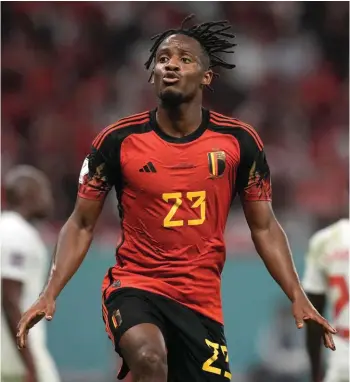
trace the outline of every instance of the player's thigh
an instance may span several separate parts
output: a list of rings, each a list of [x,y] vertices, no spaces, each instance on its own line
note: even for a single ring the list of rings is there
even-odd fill
[[[148,294],[141,290],[130,288],[126,288],[113,293],[107,300],[103,307],[106,330],[114,344],[116,352],[124,359],[124,370],[126,366],[132,370],[140,360],[143,357],[159,358],[161,362],[166,363],[165,327],[164,323],[160,314],[153,304],[149,301]]]
[[[223,328],[220,324],[181,307],[177,315],[174,315],[172,323],[174,327],[168,342],[168,364],[170,381],[179,382],[185,380],[190,380],[194,382],[226,382],[231,379],[228,358],[228,350]]]

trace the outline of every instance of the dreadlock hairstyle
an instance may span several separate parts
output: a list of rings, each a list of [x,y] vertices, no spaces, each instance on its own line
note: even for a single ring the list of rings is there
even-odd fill
[[[225,61],[216,54],[227,53],[235,53],[230,49],[237,45],[230,41],[236,36],[234,34],[227,32],[231,27],[226,20],[214,22],[206,22],[195,25],[189,28],[185,28],[186,23],[195,17],[195,15],[191,14],[184,19],[179,29],[170,29],[162,33],[156,35],[151,38],[154,43],[150,50],[151,53],[145,65],[146,69],[148,70],[154,62],[158,48],[166,38],[173,34],[183,34],[193,38],[199,42],[202,48],[209,58],[209,69],[216,67],[222,67],[226,69],[232,69],[236,66]],[[153,75],[153,70],[149,79],[150,81]],[[218,77],[217,73],[213,74]]]

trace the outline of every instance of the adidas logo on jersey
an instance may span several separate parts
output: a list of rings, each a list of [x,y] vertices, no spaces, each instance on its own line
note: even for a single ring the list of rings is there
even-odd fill
[[[139,172],[144,172],[151,173],[149,172],[155,173],[157,172],[155,167],[154,166],[152,162],[149,162],[141,168],[140,167]]]

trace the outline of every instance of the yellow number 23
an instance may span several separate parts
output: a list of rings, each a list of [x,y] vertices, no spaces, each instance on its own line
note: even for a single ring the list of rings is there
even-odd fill
[[[221,345],[221,346],[217,343],[211,342],[210,340],[206,339],[205,341],[208,347],[212,349],[213,353],[212,356],[203,363],[202,370],[213,374],[222,375],[230,380],[231,380],[232,375],[231,374],[228,370],[224,370],[212,365],[218,360],[219,356],[219,348],[221,349],[221,353],[225,358],[225,362],[228,366],[228,360],[229,362],[227,348],[225,345]]]
[[[174,220],[173,218],[176,212],[181,205],[183,201],[183,193],[179,192],[173,193],[166,193],[162,194],[162,198],[166,203],[174,202],[170,210],[164,219],[163,224],[164,227],[176,227],[184,225],[184,220]],[[206,191],[196,191],[194,192],[187,192],[185,195],[187,199],[193,202],[191,208],[194,209],[200,208],[200,217],[197,219],[191,219],[187,221],[187,225],[200,225],[204,223],[206,216]]]

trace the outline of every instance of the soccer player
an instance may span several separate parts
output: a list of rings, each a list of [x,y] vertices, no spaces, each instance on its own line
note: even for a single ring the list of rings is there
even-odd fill
[[[306,268],[303,283],[304,288],[310,300],[319,311],[323,312],[328,301],[332,314],[332,320],[339,335],[334,339],[337,347],[337,353],[331,354],[328,360],[328,366],[324,382],[349,382],[349,376],[349,264],[350,232],[350,219],[342,219],[328,227],[315,233],[310,240],[308,252],[306,258]],[[307,348],[311,364],[312,382],[318,382],[322,380],[321,361],[321,343],[322,333],[316,325],[307,325]]]
[[[22,313],[27,309],[38,296],[45,284],[48,266],[48,261],[46,249],[33,222],[44,219],[51,210],[53,201],[49,183],[45,175],[40,171],[30,166],[18,166],[9,171],[4,180],[8,210],[2,213],[0,220],[1,244],[2,317],[2,375],[2,381],[23,381],[23,372],[25,376],[24,382],[59,382],[59,377],[54,363],[47,348],[45,323],[41,322],[33,330],[29,339],[29,346],[20,353],[16,348],[16,339],[17,325]]]
[[[156,109],[124,118],[102,130],[93,141],[91,151],[82,166],[75,209],[59,235],[51,276],[40,298],[23,317],[19,325],[18,342],[20,348],[24,347],[29,328],[41,317],[52,319],[56,298],[82,262],[93,238],[93,230],[108,192],[114,187],[118,198],[123,238],[116,252],[116,265],[108,270],[102,285],[102,310],[107,332],[124,361],[118,378],[123,378],[130,368],[134,381],[152,382],[179,381],[225,381],[231,378],[228,362],[227,346],[224,334],[220,289],[221,275],[225,260],[224,230],[231,203],[235,195],[239,193],[255,246],[270,272],[290,299],[298,328],[303,326],[304,319],[314,320],[323,327],[327,347],[334,349],[332,335],[335,331],[311,304],[304,293],[295,270],[285,234],[272,213],[270,174],[261,139],[252,127],[240,121],[203,108],[202,104],[203,90],[210,85],[213,77],[212,67],[233,68],[218,55],[229,51],[234,46],[227,22],[210,22],[186,28],[187,17],[179,29],[172,29],[156,36],[146,68],[153,68],[150,80],[154,85],[159,102]]]

